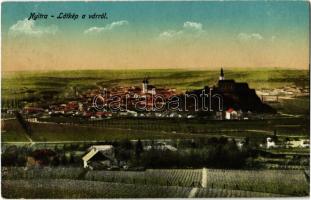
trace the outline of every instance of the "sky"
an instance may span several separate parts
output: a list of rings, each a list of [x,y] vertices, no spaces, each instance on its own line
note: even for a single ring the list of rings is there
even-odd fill
[[[107,69],[157,69],[176,68],[199,69],[240,68],[288,68],[309,69],[309,3],[305,1],[221,1],[158,2],[2,2],[1,18],[2,30],[2,71],[54,70]],[[79,19],[55,19],[61,13],[74,13],[79,15]],[[47,19],[28,20],[31,12],[49,15]],[[107,12],[107,19],[88,19],[89,14],[99,14]],[[81,19],[83,14],[87,15],[85,19]]]

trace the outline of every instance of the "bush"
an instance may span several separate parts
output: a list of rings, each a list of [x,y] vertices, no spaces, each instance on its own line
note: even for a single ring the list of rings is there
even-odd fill
[[[202,167],[206,166],[216,168],[241,168],[245,166],[247,158],[249,158],[250,152],[249,154],[250,149],[244,149],[240,150],[236,145],[235,141],[229,141],[223,138],[218,139],[213,139],[209,141],[211,145],[207,145],[207,147],[198,149],[199,148],[191,148],[190,150],[168,151],[157,150],[153,149],[147,152],[143,152],[140,160],[141,165],[147,168],[168,168],[195,167]]]

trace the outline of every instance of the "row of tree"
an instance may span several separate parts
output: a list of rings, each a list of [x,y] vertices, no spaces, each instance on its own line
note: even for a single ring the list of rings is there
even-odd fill
[[[153,148],[149,149],[148,151],[143,149],[146,144],[140,140],[133,142],[126,140],[117,141],[109,143],[115,147],[115,153],[117,161],[123,161],[132,167],[157,168],[169,168],[202,167],[229,168],[242,168],[249,164],[249,160],[257,156],[255,149],[252,146],[247,138],[245,139],[243,147],[239,148],[234,139],[230,140],[221,136],[220,138],[211,138],[204,140],[191,140],[179,141],[177,145],[173,142],[178,147],[178,151],[160,150]],[[2,154],[2,166],[27,166],[28,158],[31,157],[40,162],[40,165],[59,166],[82,166],[82,155],[75,154],[75,150],[81,150],[82,146],[87,149],[85,145],[72,145],[68,146],[63,146],[63,148],[56,147],[53,149],[38,149],[34,150],[29,147],[19,147],[13,146],[6,149]],[[153,147],[154,145],[154,140],[148,143]]]

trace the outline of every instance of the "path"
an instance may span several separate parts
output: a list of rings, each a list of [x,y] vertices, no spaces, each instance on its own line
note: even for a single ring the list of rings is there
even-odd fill
[[[202,170],[202,179],[201,184],[203,188],[206,188],[207,186],[207,170],[208,169],[204,168]]]
[[[30,144],[30,146],[34,145],[35,143],[27,133],[24,133],[25,137],[29,140]]]
[[[204,188],[208,187],[207,186],[207,170],[208,169],[204,168],[203,167],[202,172],[201,187]],[[195,198],[199,188],[197,187],[193,187],[188,196],[188,198]]]
[[[197,194],[198,188],[196,187],[194,188],[193,188],[190,192],[188,196],[188,198],[195,198],[196,192]]]

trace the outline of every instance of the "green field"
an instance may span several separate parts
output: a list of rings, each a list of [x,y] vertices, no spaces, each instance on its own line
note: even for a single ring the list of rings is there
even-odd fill
[[[31,137],[33,141],[39,141],[43,142],[50,141],[93,141],[129,139],[186,139],[208,137],[215,136],[236,137],[240,138],[249,137],[253,139],[261,140],[268,136],[272,136],[276,129],[278,136],[282,137],[292,136],[309,138],[309,124],[306,118],[294,118],[263,120],[222,121],[213,121],[190,119],[156,119],[117,118],[94,122],[86,122],[83,124],[58,124],[54,121],[64,122],[62,118],[59,119],[53,119],[54,123],[31,123],[32,130]],[[2,142],[27,141],[24,131],[16,120],[5,120],[1,134],[2,138]]]
[[[283,99],[278,102],[280,103],[275,104],[271,104],[271,106],[277,110],[279,112],[297,115],[295,114],[309,116],[310,110],[309,111],[310,100],[310,96],[302,96],[304,97],[299,97],[291,99]]]
[[[254,170],[220,170],[206,169],[206,178],[202,169],[186,169],[178,170],[174,169],[148,170],[140,172],[121,171],[88,171],[81,176],[83,170],[80,168],[54,168],[32,169],[25,170],[22,168],[8,168],[2,180],[2,189],[4,197],[15,198],[107,198],[128,198],[143,197],[147,198],[158,197],[189,197],[191,190],[194,197],[257,197],[290,196],[307,196],[309,193],[309,186],[303,171],[299,170],[262,170],[258,171]],[[203,179],[207,182],[203,185]],[[195,187],[197,191],[192,191]]]

